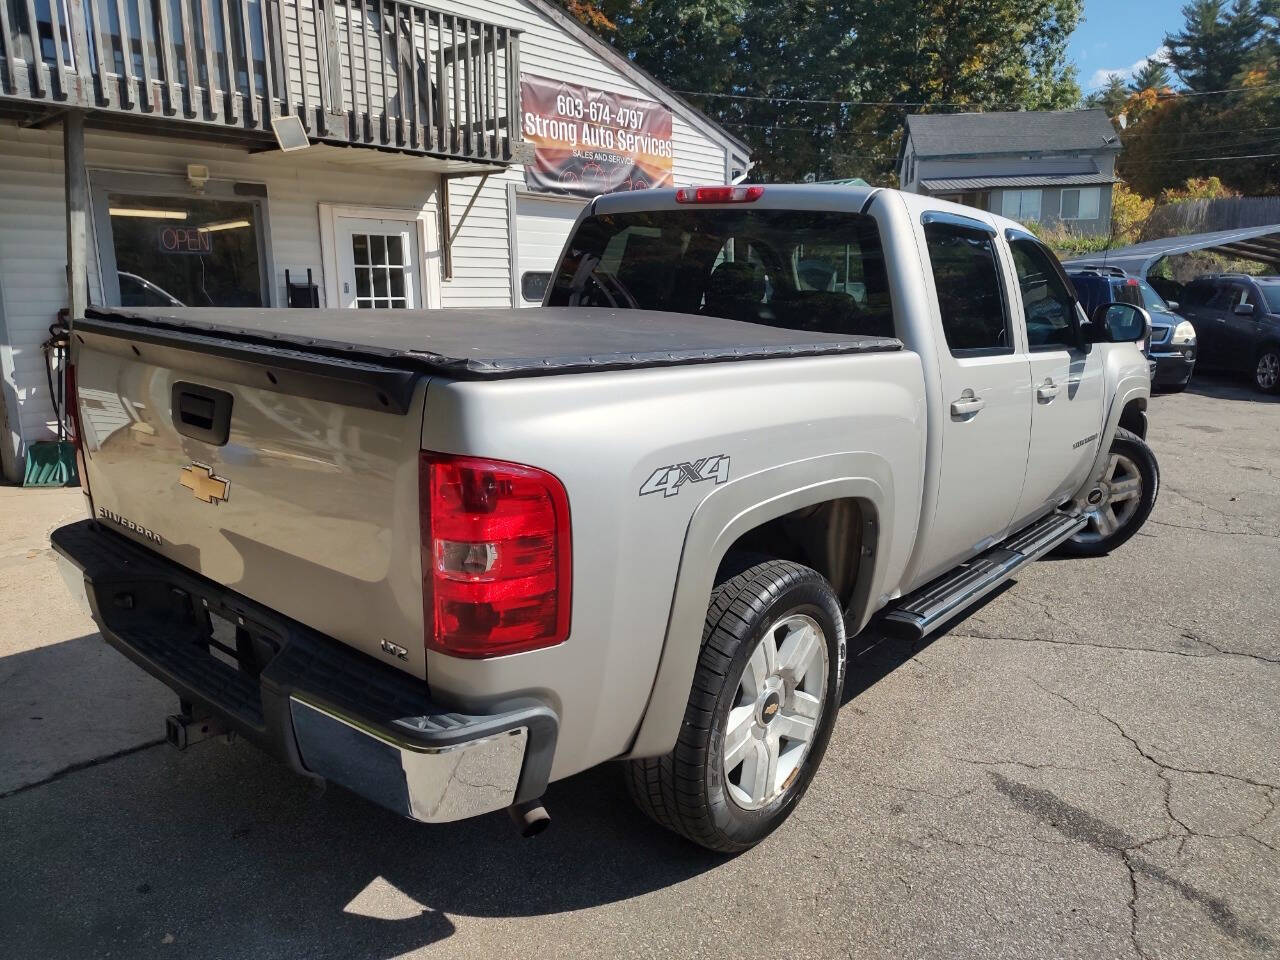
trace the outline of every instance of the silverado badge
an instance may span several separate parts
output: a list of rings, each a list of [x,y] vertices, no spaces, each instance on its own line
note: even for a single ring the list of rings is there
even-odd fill
[[[179,483],[192,491],[193,495],[200,501],[216,505],[229,499],[229,481],[214,474],[213,469],[205,464],[193,461],[190,465],[182,468]]]

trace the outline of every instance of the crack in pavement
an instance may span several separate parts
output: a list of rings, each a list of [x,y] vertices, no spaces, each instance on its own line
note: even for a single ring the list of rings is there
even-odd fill
[[[1273,791],[1280,791],[1280,785],[1224,772],[1176,766],[1154,756],[1116,720],[1098,709],[1086,706],[1031,679],[1031,683],[1047,695],[1065,702],[1078,712],[1095,716],[1109,724],[1143,759],[1154,766],[1161,781],[1165,817],[1169,825],[1163,835],[1136,840],[1102,820],[1062,799],[1049,791],[1012,781],[997,771],[987,771],[999,791],[1063,835],[1120,858],[1131,878],[1131,937],[1134,949],[1142,957],[1147,957],[1138,940],[1138,873],[1162,884],[1204,910],[1219,929],[1233,939],[1265,951],[1271,950],[1275,944],[1265,932],[1238,917],[1226,901],[1201,890],[1136,854],[1151,844],[1175,838],[1180,840],[1179,851],[1189,838],[1220,839],[1245,839],[1270,849],[1270,845],[1247,833],[1270,817],[1276,807]],[[1265,790],[1269,808],[1266,815],[1236,833],[1219,836],[1202,833],[1192,828],[1174,813],[1172,806],[1172,783],[1168,776],[1170,772],[1218,777]]]
[[[1136,646],[1105,644],[1083,640],[1068,640],[1056,638],[1024,637],[1014,637],[966,631],[965,633],[952,633],[947,635],[957,639],[971,639],[1023,643],[1089,647],[1104,650],[1176,656],[1194,660],[1203,660],[1214,659],[1214,654],[1201,653]],[[1280,660],[1260,655],[1225,649],[1196,636],[1187,638],[1210,647],[1220,656],[1245,658],[1273,664],[1280,664]]]
[[[1214,529],[1201,525],[1181,524],[1164,521],[1153,518],[1148,518],[1147,523],[1168,527],[1202,532],[1208,534],[1250,537],[1260,537],[1266,539],[1280,539],[1280,534],[1267,533],[1254,530],[1239,531],[1233,530]]]
[[[28,784],[24,784],[0,794],[0,801],[54,782],[74,773],[113,761],[166,743],[163,737],[98,757],[68,765],[37,781]]]
[[[1239,917],[1225,900],[1207,893],[1171,874],[1165,869],[1135,855],[1141,848],[1168,837],[1156,837],[1137,842],[1112,825],[1065,801],[1051,792],[1012,781],[994,770],[989,775],[997,789],[1021,808],[1067,837],[1118,859],[1129,873],[1131,896],[1128,904],[1131,920],[1131,943],[1140,957],[1147,956],[1139,941],[1138,874],[1155,881],[1178,893],[1189,902],[1201,907],[1220,930],[1232,939],[1263,951],[1270,951],[1276,944],[1266,933]]]

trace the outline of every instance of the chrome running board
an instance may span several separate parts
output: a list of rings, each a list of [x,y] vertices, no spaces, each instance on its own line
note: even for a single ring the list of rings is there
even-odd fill
[[[1042,556],[1085,526],[1087,518],[1081,515],[1055,511],[979,555],[937,578],[891,604],[882,616],[882,630],[891,637],[911,640],[923,639],[943,624],[990,593],[1022,567]]]

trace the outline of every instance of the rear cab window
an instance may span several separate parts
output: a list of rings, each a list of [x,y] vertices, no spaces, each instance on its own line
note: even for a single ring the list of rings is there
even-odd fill
[[[716,208],[655,210],[593,215],[579,225],[554,279],[547,305],[659,310],[832,334],[894,336],[894,320],[878,227],[870,216],[847,212]]]

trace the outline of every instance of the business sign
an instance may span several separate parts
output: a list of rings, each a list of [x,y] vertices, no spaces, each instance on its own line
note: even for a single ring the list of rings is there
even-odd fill
[[[162,252],[170,254],[212,254],[212,232],[195,227],[165,227],[158,230],[159,247]]]
[[[586,196],[672,185],[672,113],[657,103],[535,76],[521,75],[522,128],[524,139],[534,146],[534,161],[524,164],[526,185],[538,189]]]

